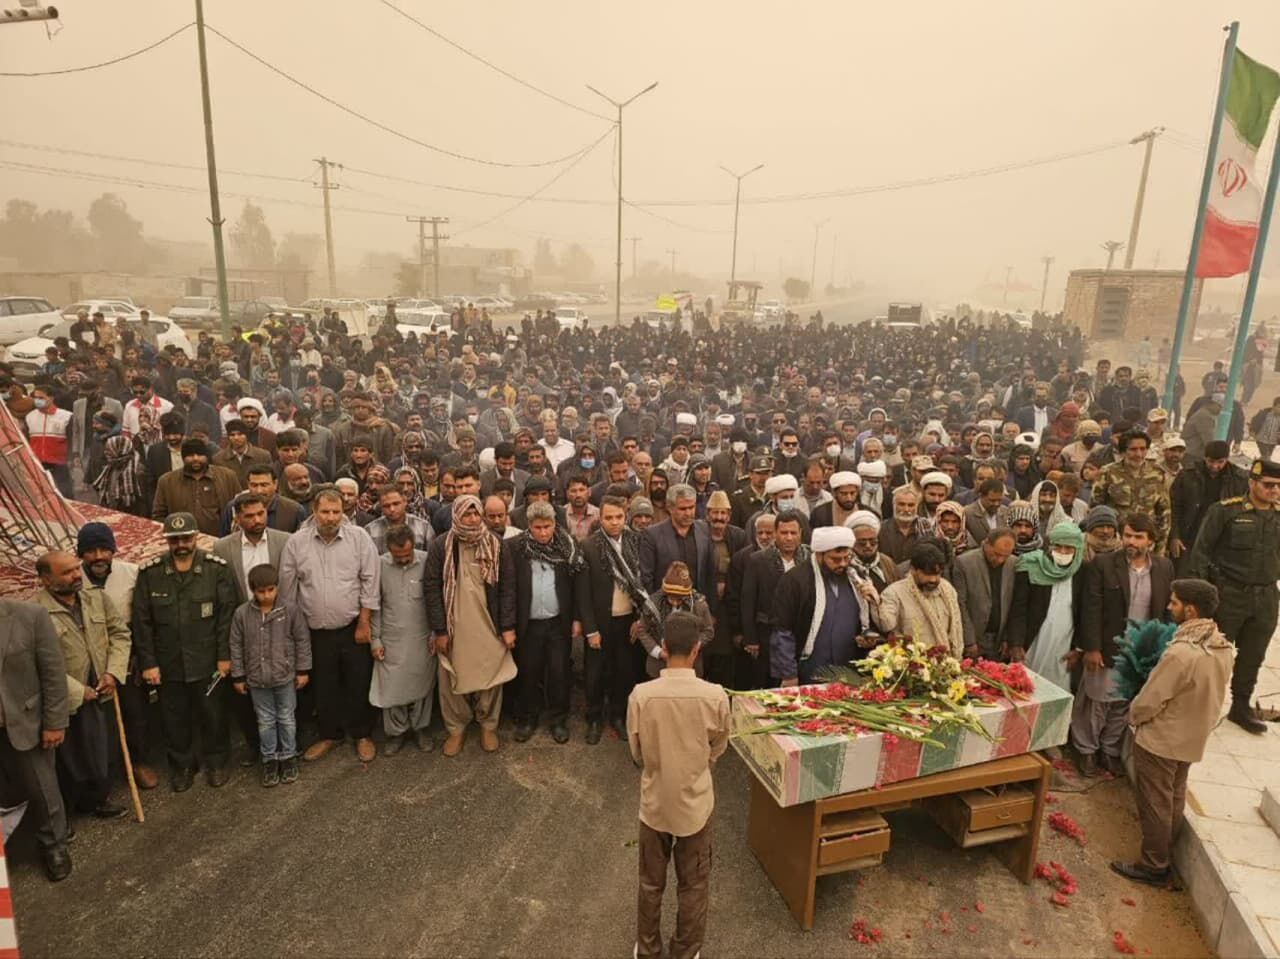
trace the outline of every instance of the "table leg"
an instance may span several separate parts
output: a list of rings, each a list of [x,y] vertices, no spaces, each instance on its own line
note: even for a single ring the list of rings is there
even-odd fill
[[[1014,875],[1025,884],[1032,882],[1038,854],[1038,848],[1052,772],[1052,766],[1044,760],[1039,778],[1033,782],[1034,794],[1034,809],[1027,835],[1019,840],[996,844],[994,851]]]
[[[782,808],[757,780],[752,776],[748,829],[749,846],[801,927],[806,930],[813,929],[817,856],[817,816],[813,802]]]

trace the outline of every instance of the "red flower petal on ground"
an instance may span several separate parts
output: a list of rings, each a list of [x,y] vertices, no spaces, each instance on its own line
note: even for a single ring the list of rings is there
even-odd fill
[[[1136,954],[1136,948],[1128,941],[1123,932],[1117,930],[1113,936],[1113,944],[1116,951],[1123,954],[1130,955]]]
[[[1132,907],[1136,907],[1136,901],[1131,898],[1127,897],[1123,897],[1121,901],[1124,905]]]
[[[979,913],[985,913],[986,907],[983,902],[977,902],[974,907],[975,911]]]
[[[1056,892],[1051,897],[1050,901],[1056,906],[1063,907],[1069,907],[1070,903],[1069,898],[1061,892]]]

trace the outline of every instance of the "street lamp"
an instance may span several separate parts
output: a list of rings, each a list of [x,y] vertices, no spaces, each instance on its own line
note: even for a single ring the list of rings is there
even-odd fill
[[[590,85],[586,85],[588,90],[612,104],[617,110],[617,144],[618,158],[617,181],[617,225],[615,295],[615,325],[621,325],[622,232],[623,184],[623,164],[622,115],[623,108],[658,85],[656,81],[624,101],[614,100]]]
[[[736,251],[737,247],[741,188],[741,183],[743,179],[762,168],[766,164],[762,163],[741,174],[737,174],[721,163],[720,169],[736,179],[735,206],[730,284],[733,284],[736,279]]]

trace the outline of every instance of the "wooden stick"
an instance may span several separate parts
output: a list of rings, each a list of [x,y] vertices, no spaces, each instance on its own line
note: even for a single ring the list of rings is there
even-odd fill
[[[138,788],[135,779],[125,731],[119,696],[118,687],[113,693],[112,697],[120,743],[122,749],[125,771],[137,822],[144,823],[145,817]]]

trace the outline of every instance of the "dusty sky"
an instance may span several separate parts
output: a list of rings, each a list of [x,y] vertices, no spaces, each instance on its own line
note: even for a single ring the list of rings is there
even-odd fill
[[[1280,7],[1272,2],[1082,2],[1052,5],[1016,2],[883,4],[828,2],[797,4],[651,1],[642,5],[563,0],[547,5],[495,0],[470,5],[394,0],[401,8],[522,78],[589,110],[612,112],[584,83],[622,99],[656,79],[660,85],[625,112],[625,193],[632,201],[732,201],[733,181],[717,167],[767,166],[744,182],[744,198],[872,186],[1027,161],[1122,142],[1156,124],[1170,130],[1156,145],[1136,266],[1179,266],[1185,259],[1221,54],[1223,23],[1239,18],[1242,50],[1280,67]],[[1102,240],[1127,240],[1142,147],[1125,145],[1078,159],[928,187],[839,198],[742,206],[738,272],[776,285],[779,275],[809,276],[816,222],[824,220],[817,259],[819,285],[834,277],[866,281],[893,296],[939,301],[972,298],[983,281],[1003,281],[1006,267],[1037,293],[1022,295],[1026,306],[1037,304],[1043,254],[1056,257],[1049,303],[1059,298],[1067,268],[1103,265]],[[552,101],[469,59],[375,0],[207,0],[207,22],[288,73],[381,122],[449,150],[505,162],[535,161],[572,154],[609,130],[605,122]],[[399,139],[334,109],[210,35],[209,48],[219,168],[306,179],[321,154],[354,168],[440,184],[527,196],[566,167],[502,168],[455,160]],[[6,140],[198,166],[205,160],[193,29],[146,55],[96,72],[32,79],[0,78]],[[537,235],[587,245],[604,277],[612,272],[614,164],[611,135],[545,191],[545,196],[598,201],[599,206],[532,202],[485,225],[515,203],[346,172],[334,200],[338,261],[353,264],[366,250],[414,251],[417,233],[404,214],[449,215],[454,242],[531,249]],[[10,71],[59,69],[124,54],[193,20],[193,4],[176,0],[62,0],[62,31],[49,41],[41,24],[0,28],[0,63]],[[119,192],[153,236],[206,240],[207,196],[0,169],[0,200],[16,195],[82,212],[103,189]],[[642,237],[639,257],[677,263],[710,276],[728,273],[733,206],[692,205],[626,209],[623,234]],[[320,193],[308,184],[223,174],[224,212],[233,219],[248,193],[264,205],[274,233],[321,231]],[[202,172],[0,147],[0,159],[203,188]]]

